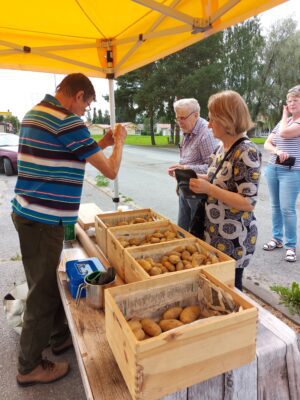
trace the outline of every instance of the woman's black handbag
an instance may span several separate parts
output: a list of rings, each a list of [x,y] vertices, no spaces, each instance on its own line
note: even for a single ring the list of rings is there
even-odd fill
[[[190,228],[189,230],[191,234],[203,240],[204,238],[205,218],[205,208],[207,197],[207,195],[203,195],[203,197],[199,202],[194,216],[192,221],[191,222]]]
[[[208,196],[205,194],[201,194],[202,197],[198,204],[197,209],[191,222],[189,232],[193,235],[203,240],[204,239],[205,221],[205,207]],[[243,141],[248,139],[248,137],[242,137],[234,143],[226,153],[209,182],[212,183],[215,178],[217,174],[220,170],[225,160],[229,158],[233,151],[236,146]]]

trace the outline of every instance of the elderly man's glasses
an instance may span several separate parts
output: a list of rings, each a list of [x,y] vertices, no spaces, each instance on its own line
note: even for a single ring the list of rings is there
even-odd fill
[[[191,113],[184,117],[185,116],[176,116],[175,120],[177,121],[181,121],[181,122],[186,120],[193,114],[197,112],[198,111],[192,111]]]

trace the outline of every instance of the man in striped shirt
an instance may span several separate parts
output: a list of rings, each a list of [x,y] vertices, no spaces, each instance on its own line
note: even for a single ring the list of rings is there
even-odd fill
[[[168,170],[169,175],[175,177],[175,169],[192,169],[198,174],[207,174],[208,158],[214,151],[218,143],[208,126],[208,122],[204,119],[200,117],[200,105],[196,99],[191,98],[189,99],[180,99],[174,103],[174,108],[176,116],[176,120],[184,134],[182,143],[180,147],[180,159],[179,163],[172,165]],[[200,199],[186,198],[179,188],[179,204],[178,225],[188,231],[196,211]]]
[[[69,372],[68,362],[52,362],[42,358],[42,350],[50,344],[53,354],[59,354],[71,347],[72,342],[61,301],[56,279],[56,271],[63,245],[65,224],[76,224],[82,190],[86,162],[90,163],[108,178],[113,179],[118,175],[126,133],[125,127],[117,125],[114,132],[110,131],[97,143],[92,139],[88,130],[80,117],[95,99],[95,91],[89,79],[81,73],[67,75],[58,86],[55,96],[46,95],[44,99],[26,114],[22,122],[19,144],[18,165],[18,177],[15,189],[15,196],[12,202],[12,218],[19,236],[23,264],[29,289],[20,342],[17,382],[22,386],[38,383],[48,383],[61,378]],[[114,145],[111,157],[106,157],[102,150],[109,145]]]

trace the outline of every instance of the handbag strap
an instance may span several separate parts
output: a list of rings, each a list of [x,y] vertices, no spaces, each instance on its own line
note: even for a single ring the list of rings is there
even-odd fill
[[[243,137],[239,139],[235,142],[232,145],[225,154],[224,157],[218,166],[215,172],[209,181],[211,184],[222,167],[223,163],[227,160],[237,146],[237,145],[246,140],[248,140],[250,139],[246,136]]]

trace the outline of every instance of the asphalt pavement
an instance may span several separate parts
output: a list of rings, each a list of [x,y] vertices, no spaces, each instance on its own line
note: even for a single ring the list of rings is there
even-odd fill
[[[153,149],[153,156],[145,156],[147,150],[128,148],[125,152],[120,177],[120,188],[124,205],[144,207],[150,207],[176,222],[178,209],[176,196],[174,192],[175,183],[166,175],[167,166],[178,158],[177,150]],[[68,360],[71,365],[71,370],[68,376],[58,382],[48,385],[38,385],[26,388],[19,388],[15,381],[19,336],[13,329],[8,326],[5,317],[3,307],[0,307],[0,337],[2,346],[0,360],[0,400],[28,400],[40,398],[48,400],[62,399],[67,400],[85,400],[85,396],[78,368],[74,351],[70,350],[67,354],[54,358]],[[288,286],[294,281],[300,282],[300,247],[298,243],[298,259],[296,263],[288,263],[284,261],[284,250],[277,250],[273,252],[266,252],[262,250],[263,243],[271,238],[271,213],[268,194],[264,177],[262,179],[256,211],[259,227],[259,234],[256,253],[251,264],[246,271],[246,282],[271,296],[270,285],[277,284]],[[0,174],[0,223],[2,232],[0,246],[0,295],[2,299],[16,284],[25,280],[20,255],[18,238],[10,218],[11,207],[10,202],[12,198],[16,177],[7,177]],[[87,203],[95,203],[104,210],[108,211],[114,208],[111,198],[113,194],[110,189],[102,189],[94,185],[96,173],[93,169],[87,168],[86,180],[84,186],[82,202]],[[53,355],[45,353],[49,359],[54,359]],[[264,166],[266,161],[266,155],[264,154]],[[157,181],[154,186],[153,177]],[[133,157],[140,161],[135,162]]]

